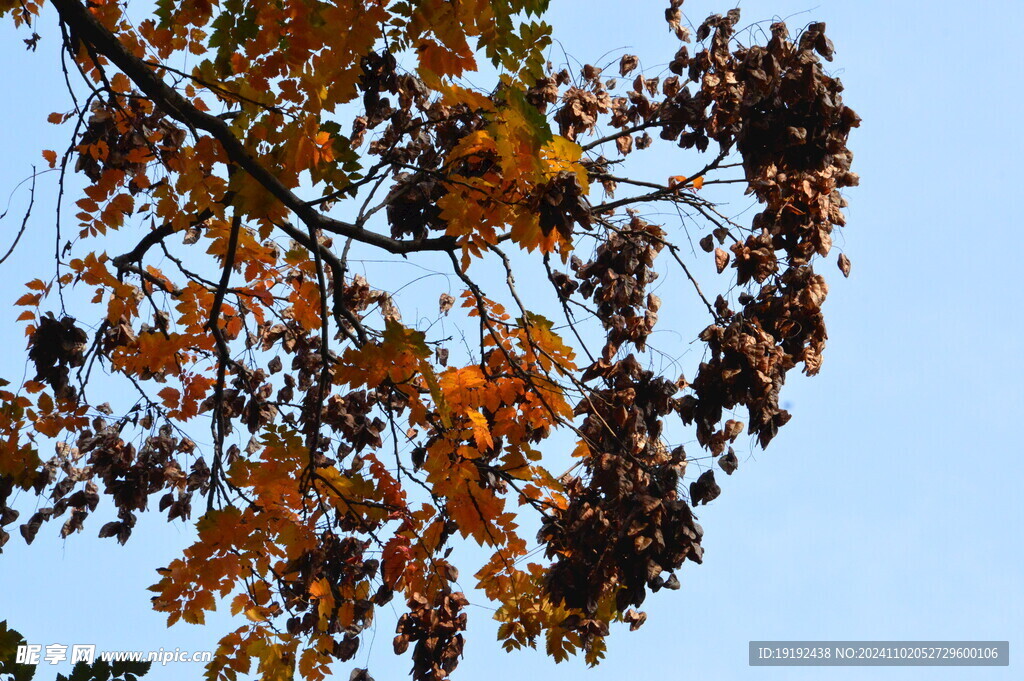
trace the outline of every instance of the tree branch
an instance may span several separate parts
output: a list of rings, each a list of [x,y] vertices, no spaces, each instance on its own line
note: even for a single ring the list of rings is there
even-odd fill
[[[106,57],[124,73],[156,104],[170,116],[193,129],[207,132],[222,145],[230,161],[243,170],[301,220],[308,227],[346,236],[395,254],[403,254],[422,251],[447,251],[455,248],[455,240],[449,236],[413,241],[397,240],[321,214],[289,189],[250,153],[222,119],[199,110],[177,91],[167,85],[145,62],[134,55],[107,29],[103,26],[79,0],[53,0],[53,5],[64,22],[73,28],[78,38],[92,46],[96,51]]]

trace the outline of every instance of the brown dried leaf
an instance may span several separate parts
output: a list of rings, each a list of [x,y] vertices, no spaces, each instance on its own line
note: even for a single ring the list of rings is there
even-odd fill
[[[626,76],[638,67],[639,63],[638,57],[634,55],[623,55],[620,61],[620,66],[619,71],[621,76]]]
[[[849,277],[850,272],[851,268],[851,263],[848,257],[844,253],[840,253],[838,257],[837,264],[844,277]]]
[[[630,624],[630,631],[636,631],[646,622],[647,616],[646,612],[638,611],[633,608],[629,608],[624,615],[623,620]]]
[[[690,485],[690,491],[691,503],[695,506],[709,503],[718,497],[721,493],[721,489],[715,481],[713,470],[709,469],[702,474],[697,480]]]
[[[726,421],[724,428],[725,435],[730,441],[734,441],[744,430],[745,424],[740,421],[730,419]]]
[[[718,464],[727,475],[730,475],[738,469],[738,459],[732,447],[730,447],[727,453],[718,459]]]
[[[447,315],[451,309],[455,302],[454,297],[447,293],[442,293],[439,299],[439,309],[441,313]]]
[[[268,364],[268,368],[271,374],[275,374],[281,371],[283,367],[282,359],[278,356],[275,356]]]
[[[720,248],[715,248],[714,254],[716,267],[718,273],[722,273],[728,265],[730,257],[728,252]]]
[[[625,155],[629,154],[632,150],[633,146],[633,138],[629,135],[624,135],[619,137],[615,140],[617,148],[620,154]]]

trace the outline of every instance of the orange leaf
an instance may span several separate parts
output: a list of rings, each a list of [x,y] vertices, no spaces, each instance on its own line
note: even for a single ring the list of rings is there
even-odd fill
[[[490,449],[494,447],[493,441],[486,418],[479,410],[474,409],[466,412],[472,424],[474,438],[478,448],[482,452]]]
[[[165,387],[156,394],[163,400],[164,405],[170,408],[176,407],[180,401],[180,391],[171,387]]]

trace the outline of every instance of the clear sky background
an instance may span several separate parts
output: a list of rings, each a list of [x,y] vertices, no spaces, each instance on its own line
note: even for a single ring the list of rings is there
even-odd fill
[[[759,0],[742,2],[744,23],[783,16],[794,30],[813,20],[825,20],[838,53],[831,68],[846,84],[845,101],[865,119],[850,141],[862,185],[849,193],[848,225],[835,242],[854,262],[850,279],[841,280],[832,255],[822,266],[832,289],[825,307],[830,337],[823,371],[814,380],[792,378],[782,394],[795,416],[765,453],[746,445],[738,474],[719,477],[725,493],[699,514],[706,532],[704,565],[686,564],[678,592],[661,592],[646,602],[647,624],[636,633],[614,630],[606,662],[589,671],[579,659],[557,666],[540,652],[501,654],[487,609],[473,606],[466,655],[454,678],[498,680],[549,677],[595,680],[635,677],[662,679],[1020,679],[1019,647],[1024,641],[1020,480],[1024,475],[1021,444],[1024,325],[1019,308],[1021,111],[1024,62],[1018,48],[1024,8],[1019,2]],[[166,630],[163,616],[150,610],[146,588],[191,539],[189,529],[144,516],[126,547],[95,539],[96,526],[63,542],[55,525],[45,525],[31,548],[15,533],[0,559],[0,614],[35,643],[96,643],[100,649],[209,649],[231,623],[222,618],[205,628],[181,624]],[[0,27],[0,89],[7,101],[0,118],[0,203],[40,159],[41,148],[61,149],[66,137],[44,121],[49,112],[68,108],[56,60],[57,36],[53,15],[47,14],[38,53],[26,53],[8,21]],[[1010,640],[1010,668],[748,668],[748,640]],[[663,1],[555,0],[548,19],[566,52],[585,62],[624,47],[650,65],[667,62],[676,45],[662,22]],[[0,376],[18,382],[24,370],[24,339],[10,303],[23,292],[22,283],[53,268],[53,174],[41,177],[36,210],[15,258],[0,268]],[[411,663],[390,653],[393,623],[385,617],[354,660],[381,681],[403,678]],[[27,197],[22,187],[0,227],[0,247],[6,251]],[[152,681],[198,678],[200,669],[180,664],[152,670]],[[730,3],[688,0],[683,8],[694,24]],[[680,172],[672,155],[649,160],[656,178]],[[338,678],[347,679],[350,666],[337,665]],[[42,668],[36,678],[48,681],[54,673]]]

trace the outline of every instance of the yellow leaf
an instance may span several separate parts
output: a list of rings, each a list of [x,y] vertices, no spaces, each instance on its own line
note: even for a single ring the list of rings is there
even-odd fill
[[[440,418],[445,428],[452,428],[451,414],[451,410],[440,387],[434,369],[426,359],[420,359],[420,370],[426,382],[431,395],[437,407]]]
[[[267,621],[267,618],[263,611],[263,608],[251,607],[246,609],[244,614],[250,621],[257,622],[263,622]]]

